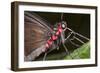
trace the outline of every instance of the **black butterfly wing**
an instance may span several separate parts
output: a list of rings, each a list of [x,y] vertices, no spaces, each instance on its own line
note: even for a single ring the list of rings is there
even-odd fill
[[[26,11],[24,15],[24,19],[25,31],[24,30],[25,36],[24,34],[25,38],[24,40],[25,42],[25,56],[29,56],[33,51],[34,53],[34,55],[38,53],[42,53],[42,50],[45,49],[45,45],[47,41],[50,37],[51,33],[52,35],[53,30],[48,26],[50,24],[46,22],[44,22],[46,21],[34,13],[31,13]],[[33,57],[33,54],[32,55]]]

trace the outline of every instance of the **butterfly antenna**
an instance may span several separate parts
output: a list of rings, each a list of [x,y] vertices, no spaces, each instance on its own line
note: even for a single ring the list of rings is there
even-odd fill
[[[61,21],[63,21],[63,13],[61,13]]]

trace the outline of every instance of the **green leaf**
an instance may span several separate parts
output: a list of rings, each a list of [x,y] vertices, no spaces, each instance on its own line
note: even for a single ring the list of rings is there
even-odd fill
[[[71,55],[67,55],[66,57],[63,58],[66,59],[83,59],[90,58],[90,42],[86,43],[79,48],[78,48],[71,53],[69,54]]]

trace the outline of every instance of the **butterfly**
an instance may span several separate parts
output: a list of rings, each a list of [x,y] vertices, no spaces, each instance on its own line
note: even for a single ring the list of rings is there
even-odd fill
[[[67,54],[69,54],[69,52],[66,46],[65,45],[66,42],[69,38],[70,40],[70,41],[73,45],[78,46],[80,45],[73,43],[75,42],[71,41],[75,39],[84,44],[84,42],[76,37],[74,36],[78,36],[77,35],[85,39],[85,40],[89,40],[89,39],[75,32],[71,29],[66,26],[68,25],[67,22],[62,20],[63,17],[63,13],[61,16],[61,21],[56,23],[54,26],[49,23],[49,22],[45,20],[41,17],[35,13],[33,11],[32,13],[27,11],[24,14],[24,23],[25,27],[24,25],[25,31],[24,30],[25,35],[23,36],[25,36],[24,40],[25,42],[25,46],[24,46],[25,48],[24,53],[25,51],[24,56],[25,54],[24,60],[27,61],[32,61],[34,60],[43,53],[44,53],[43,61],[44,60],[45,60],[47,54],[53,50],[55,49],[59,50],[59,46],[62,45],[63,45],[64,48]],[[68,35],[66,37],[65,33],[67,30]]]

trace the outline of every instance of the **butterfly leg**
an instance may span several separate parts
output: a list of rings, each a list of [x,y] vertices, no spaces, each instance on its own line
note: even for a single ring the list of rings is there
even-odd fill
[[[57,50],[59,50],[59,46],[58,45]]]
[[[57,50],[59,50],[60,40],[57,40],[57,47],[58,45]]]
[[[71,40],[69,40],[71,44],[72,44],[77,47],[81,46],[75,43]]]
[[[43,59],[44,62],[46,60],[47,52],[45,52]]]
[[[62,44],[67,54],[73,59],[74,59],[72,56],[69,52],[67,48],[64,44],[63,42]]]

